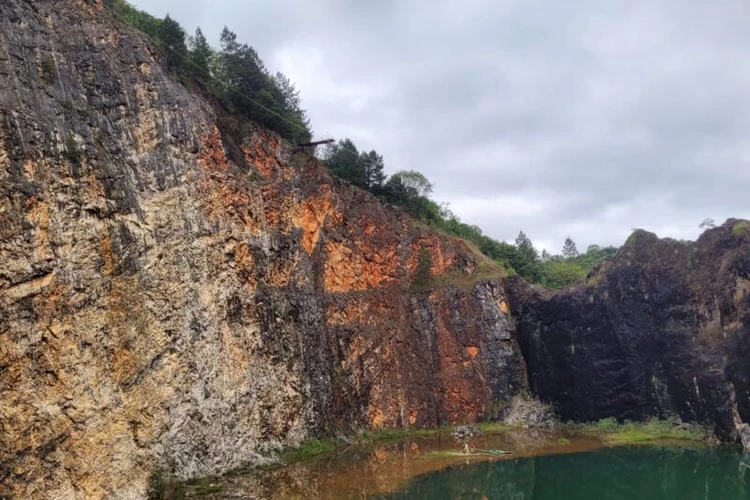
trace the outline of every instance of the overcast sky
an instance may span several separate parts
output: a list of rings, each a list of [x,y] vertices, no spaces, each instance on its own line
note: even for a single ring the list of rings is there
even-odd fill
[[[583,251],[589,243],[620,245],[635,226],[667,236],[694,240],[703,219],[750,218],[750,3],[745,0],[691,1],[579,0],[574,2],[481,0],[440,1],[246,0],[135,0],[137,6],[159,16],[169,13],[191,33],[199,25],[215,47],[224,24],[237,33],[239,39],[255,47],[270,70],[286,73],[298,86],[317,137],[352,138],[361,149],[375,149],[385,156],[388,172],[406,168],[422,171],[436,186],[434,198],[449,205],[463,221],[480,226],[487,235],[511,242],[522,228],[538,246],[557,253],[569,234]]]

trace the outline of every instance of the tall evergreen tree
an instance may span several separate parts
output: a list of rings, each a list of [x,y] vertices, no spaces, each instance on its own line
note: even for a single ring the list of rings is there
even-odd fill
[[[160,23],[157,32],[157,36],[161,44],[164,51],[165,64],[167,69],[174,70],[181,68],[185,60],[187,49],[185,41],[185,33],[179,23],[167,15],[164,20]]]
[[[304,114],[304,110],[302,110],[299,92],[289,78],[281,72],[277,72],[273,77],[274,83],[279,90],[281,95],[284,100],[285,105],[288,110],[300,114]]]
[[[287,138],[299,141],[305,141],[310,139],[309,122],[304,111],[301,107],[298,93],[291,82],[282,75],[272,76],[268,73],[257,53],[252,47],[237,41],[237,35],[225,27],[220,36],[221,50],[217,57],[216,74],[218,81],[216,85],[217,91],[232,110],[249,118]]]
[[[520,231],[515,241],[515,246],[517,251],[516,255],[512,257],[511,262],[512,267],[522,276],[533,282],[537,282],[541,280],[543,273],[543,269],[539,259],[539,255],[532,242],[524,232]]]
[[[364,152],[360,153],[360,161],[363,166],[363,170],[366,189],[372,192],[377,193],[381,191],[386,177],[384,170],[384,161],[382,156],[378,154],[375,150],[366,153]]]
[[[210,66],[210,61],[213,51],[199,26],[192,41],[189,53],[190,70],[197,79],[205,83],[209,82],[211,77]]]
[[[360,154],[356,146],[351,139],[347,138],[329,146],[325,154],[325,161],[328,167],[338,176],[356,185],[364,188],[366,184],[364,168],[360,160]]]

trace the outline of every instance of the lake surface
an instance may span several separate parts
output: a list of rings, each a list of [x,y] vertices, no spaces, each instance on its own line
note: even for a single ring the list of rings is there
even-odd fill
[[[445,457],[436,452],[460,449],[459,445],[450,435],[409,437],[404,439],[353,446],[289,465],[225,476],[218,481],[221,492],[211,498],[356,499],[501,499],[524,500],[571,499],[704,499],[729,500],[750,498],[750,479],[746,479],[750,458],[744,459],[739,447],[712,447],[686,442],[675,442],[623,447],[603,447],[602,442],[592,436],[564,435],[553,431],[519,430],[485,435],[476,441],[477,448],[510,450],[513,454],[500,456]]]
[[[743,462],[740,450],[727,447],[694,449],[652,446],[606,448],[589,452],[462,465],[418,477],[403,489],[391,494],[377,497],[385,499],[484,499],[542,500],[563,499],[621,499],[625,500],[698,499],[730,500],[750,498],[750,473],[746,472],[750,462]]]

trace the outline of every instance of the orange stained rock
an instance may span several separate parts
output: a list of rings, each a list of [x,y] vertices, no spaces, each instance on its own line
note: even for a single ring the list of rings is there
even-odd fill
[[[502,300],[500,303],[499,307],[502,313],[506,315],[510,315],[510,308],[508,303],[506,300]]]
[[[243,242],[233,245],[232,248],[233,256],[239,276],[246,276],[247,278],[245,285],[248,290],[254,290],[257,283],[254,276],[255,266],[255,262],[251,252],[250,247],[247,242]]]
[[[308,254],[312,254],[319,240],[322,228],[327,217],[335,215],[331,192],[328,186],[324,186],[323,193],[317,196],[307,198],[300,203],[297,210],[292,214],[292,221],[293,225],[303,229],[302,240],[302,246]]]
[[[212,131],[203,135],[202,140],[203,146],[199,156],[199,163],[210,174],[199,179],[196,184],[201,203],[209,218],[223,222],[232,221],[242,226],[252,234],[257,236],[261,234],[261,228],[254,210],[255,204],[250,186],[228,172],[230,164],[225,152],[218,129],[214,127]]]
[[[394,248],[376,249],[363,245],[357,252],[353,250],[343,242],[328,241],[325,246],[327,256],[324,273],[324,285],[327,292],[331,293],[371,289],[394,280],[398,263]],[[371,255],[379,254],[378,262],[362,258],[365,252]]]
[[[361,324],[374,325],[378,324],[379,315],[370,309],[374,305],[370,300],[353,299],[349,299],[349,302],[345,304],[331,303],[326,308],[326,320],[328,325],[340,325]]]
[[[253,200],[248,192],[239,188],[231,179],[211,176],[198,181],[197,186],[202,204],[206,213],[210,218],[224,223],[233,222],[242,226],[252,234],[257,236],[261,234],[261,229],[257,221],[253,208]]]
[[[104,276],[110,275],[115,267],[115,258],[112,251],[111,243],[108,232],[104,232],[103,237],[100,243],[100,247],[101,251],[103,266],[101,271]]]
[[[414,425],[416,423],[418,415],[418,411],[414,409],[409,410],[408,418],[408,422],[410,425]]]
[[[250,145],[242,148],[243,152],[247,161],[255,166],[263,178],[268,178],[275,171],[281,168],[281,166],[276,155],[280,152],[281,146],[279,139],[276,135],[263,131],[258,131],[254,136]]]
[[[35,199],[37,198],[32,198],[27,202],[28,210],[26,218],[34,227],[35,251],[39,251],[45,248],[49,245],[49,203]]]
[[[200,163],[206,170],[228,170],[229,164],[223,145],[218,127],[214,127],[212,131],[203,135],[201,140],[202,144],[202,148],[198,158]]]
[[[432,259],[432,266],[431,270],[433,274],[438,275],[442,274],[453,265],[453,252],[444,248],[443,242],[434,235],[430,235],[420,239],[413,244],[412,253],[407,263],[407,267],[410,273],[415,272],[417,265],[419,252],[422,247],[426,248],[431,253]]]
[[[24,172],[27,177],[32,178],[36,175],[36,171],[37,171],[36,165],[33,161],[29,159],[24,164]]]
[[[371,412],[370,419],[370,426],[375,429],[379,429],[384,427],[385,417],[382,410],[380,408],[376,408]]]
[[[483,379],[476,364],[465,358],[464,349],[471,356],[478,355],[479,350],[474,346],[463,346],[458,344],[456,338],[442,319],[442,315],[438,315],[438,352],[440,357],[439,362],[438,375],[446,390],[443,395],[443,410],[450,418],[453,423],[474,419],[481,414],[485,405],[491,398],[491,391]]]

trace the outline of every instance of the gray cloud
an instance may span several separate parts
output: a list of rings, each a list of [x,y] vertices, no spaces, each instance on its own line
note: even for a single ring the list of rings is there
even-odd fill
[[[229,0],[138,0],[134,3],[159,16],[168,12],[191,31],[199,24],[215,44],[225,23],[256,49],[271,69],[286,72],[297,83],[317,134],[352,138],[361,148],[374,148],[385,155],[389,171],[415,167],[436,183],[435,197],[448,203],[464,221],[478,225],[495,238],[512,240],[521,228],[539,245],[557,252],[568,234],[584,249],[588,244],[621,244],[633,227],[643,227],[668,237],[693,239],[703,218],[750,217],[746,194],[750,185],[750,62],[746,59],[750,49],[750,4],[742,0],[723,0],[717,2],[582,0],[574,3],[549,0],[527,2],[487,0],[383,2],[277,0],[273,2]]]

